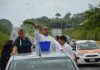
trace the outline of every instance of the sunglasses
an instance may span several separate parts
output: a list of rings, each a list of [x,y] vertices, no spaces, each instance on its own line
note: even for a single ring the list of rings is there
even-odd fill
[[[20,34],[25,34],[23,32],[21,33],[17,33]]]
[[[43,29],[46,31],[48,31],[48,29]]]

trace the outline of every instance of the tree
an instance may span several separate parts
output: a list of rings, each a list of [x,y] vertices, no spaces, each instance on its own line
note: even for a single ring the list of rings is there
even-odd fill
[[[71,13],[69,12],[62,18],[66,19],[70,19],[70,17]]]
[[[49,18],[45,16],[42,16],[41,19],[46,20],[50,19]]]
[[[95,7],[91,4],[88,4],[89,8],[92,9]]]
[[[5,19],[0,19],[0,53],[1,51],[3,46],[6,41],[8,40],[12,30],[13,26],[9,20]]]
[[[97,6],[100,7],[100,4]]]
[[[3,32],[10,35],[10,34],[12,30],[13,25],[12,24],[9,20],[5,19],[0,19],[0,32]]]
[[[61,14],[59,13],[57,13],[55,14],[56,18],[57,18],[61,17]]]
[[[76,14],[74,14],[72,18],[71,19],[71,20],[74,26],[75,25],[77,26],[71,30],[66,30],[66,34],[70,34],[69,35],[73,37],[71,38],[80,39],[87,39],[98,40],[99,42],[100,38],[100,8],[99,4],[98,7],[93,7],[90,3],[89,6],[89,10],[86,11],[82,13]],[[81,24],[81,25],[78,24],[82,23]]]

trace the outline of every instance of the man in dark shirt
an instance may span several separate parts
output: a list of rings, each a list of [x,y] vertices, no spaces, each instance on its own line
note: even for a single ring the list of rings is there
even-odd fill
[[[15,41],[14,44],[14,46],[12,54],[16,54],[16,52],[21,53],[31,53],[31,48],[32,44],[27,36],[26,38],[25,35],[25,31],[22,29],[21,28],[18,32],[18,36],[19,35]]]

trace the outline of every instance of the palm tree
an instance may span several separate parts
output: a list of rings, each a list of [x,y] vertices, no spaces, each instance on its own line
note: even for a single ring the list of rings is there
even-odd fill
[[[57,13],[55,14],[56,18],[57,18],[61,17],[61,14],[59,13]]]
[[[70,19],[71,13],[69,11],[64,17],[64,19]]]

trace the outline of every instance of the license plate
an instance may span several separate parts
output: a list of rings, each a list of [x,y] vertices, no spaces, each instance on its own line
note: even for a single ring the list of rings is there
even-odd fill
[[[95,62],[95,59],[90,59],[90,62]]]

